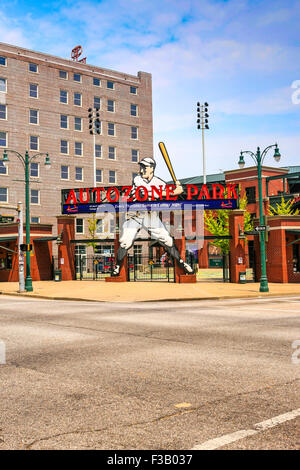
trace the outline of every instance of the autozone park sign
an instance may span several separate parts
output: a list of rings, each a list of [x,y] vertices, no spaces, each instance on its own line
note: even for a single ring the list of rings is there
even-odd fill
[[[117,186],[69,189],[62,189],[62,214],[90,213],[94,213],[103,209],[103,212],[108,211],[149,210],[170,210],[183,209],[189,207],[196,208],[197,206],[203,209],[236,209],[238,206],[238,183],[224,185],[219,184],[203,185],[195,185],[191,184],[183,185],[184,192],[179,197],[173,194],[176,187],[174,184],[167,184],[164,189],[165,197],[162,196],[163,186],[150,186],[150,190],[144,186],[132,187],[134,186]]]

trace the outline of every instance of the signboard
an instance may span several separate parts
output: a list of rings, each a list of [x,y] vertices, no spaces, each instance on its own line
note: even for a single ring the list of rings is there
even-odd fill
[[[254,230],[256,230],[258,232],[264,232],[268,229],[267,228],[264,224],[264,226],[256,226]]]
[[[225,188],[222,184],[212,184],[209,188],[206,184],[198,186],[191,184],[184,185],[184,193],[177,197],[173,193],[176,186],[172,184],[165,186],[164,192],[165,196],[162,196],[163,193],[162,186],[152,186],[148,187],[142,186],[135,187],[131,186],[84,188],[62,190],[62,214],[75,214],[105,212],[120,212],[133,210],[136,211],[147,211],[154,210],[158,211],[183,209],[200,207],[205,210],[210,209],[214,210],[223,209],[236,209],[238,206],[237,184],[227,184]]]
[[[209,267],[213,268],[211,267],[222,268],[223,266],[223,260],[222,258],[218,258],[214,259],[213,258],[209,258]]]

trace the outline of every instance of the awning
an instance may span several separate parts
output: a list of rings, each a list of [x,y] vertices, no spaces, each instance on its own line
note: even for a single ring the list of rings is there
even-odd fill
[[[0,234],[0,242],[10,241],[17,240],[17,236],[7,236],[3,235],[1,236]]]
[[[32,239],[33,242],[43,242],[57,240],[58,237],[56,236],[44,236],[46,237],[36,238]]]

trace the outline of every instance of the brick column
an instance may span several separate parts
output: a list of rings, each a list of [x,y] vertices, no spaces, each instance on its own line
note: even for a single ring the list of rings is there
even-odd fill
[[[288,283],[287,257],[286,236],[284,225],[284,217],[276,216],[278,217],[269,217],[268,222],[271,229],[268,232],[268,242],[266,243],[267,265],[267,276],[269,282],[273,282]]]
[[[75,217],[67,215],[57,216],[57,226],[58,234],[59,236],[62,230],[62,243],[58,247],[58,265],[62,272],[62,280],[75,280],[75,244],[71,244],[70,240],[75,238]]]
[[[239,229],[244,230],[244,210],[233,210],[229,215],[229,234],[233,237],[230,240],[230,277],[232,283],[239,283],[239,272],[246,272],[245,241],[239,238]],[[242,263],[238,263],[239,259],[241,259]]]

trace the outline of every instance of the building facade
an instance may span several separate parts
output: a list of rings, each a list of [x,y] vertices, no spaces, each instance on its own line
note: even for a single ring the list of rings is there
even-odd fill
[[[6,44],[0,43],[0,147],[1,159],[4,147],[15,150],[24,156],[26,150],[32,155],[41,152],[48,152],[51,160],[51,167],[48,171],[44,164],[44,157],[39,157],[30,164],[30,207],[31,223],[52,224],[55,235],[57,229],[56,218],[61,212],[61,188],[94,187],[94,177],[98,186],[126,184],[138,170],[137,162],[144,157],[153,155],[152,102],[152,84],[151,73],[139,72],[135,76],[45,54]],[[15,205],[19,201],[24,201],[24,167],[16,155],[8,154],[9,160],[6,166],[0,165],[0,196],[1,214],[5,213],[5,205]],[[100,134],[91,135],[89,125],[88,108],[99,108],[100,120]],[[76,223],[76,237],[85,237],[88,233],[87,217],[83,216]],[[101,220],[98,231],[101,232]]]

